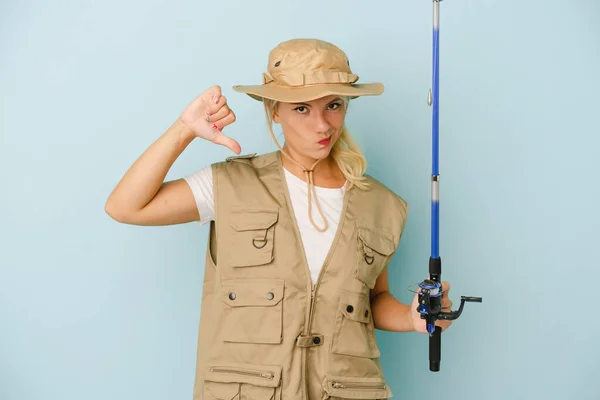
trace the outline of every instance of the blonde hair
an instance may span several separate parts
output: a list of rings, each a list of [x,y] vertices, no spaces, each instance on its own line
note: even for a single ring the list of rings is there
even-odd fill
[[[348,181],[349,185],[348,189],[354,186],[365,190],[368,186],[367,180],[364,175],[367,167],[367,162],[358,144],[354,141],[345,125],[342,128],[340,135],[333,147],[330,154]],[[271,135],[277,146],[282,150],[275,136],[272,128],[273,122],[273,115],[279,101],[263,98],[263,102],[268,126]],[[348,109],[350,99],[346,97],[342,97],[346,111]]]

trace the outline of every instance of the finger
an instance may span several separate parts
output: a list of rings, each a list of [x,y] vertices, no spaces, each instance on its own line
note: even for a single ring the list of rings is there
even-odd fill
[[[209,88],[204,91],[195,98],[194,98],[190,104],[194,109],[204,109],[215,97],[221,97],[221,90],[220,86],[216,85]]]
[[[442,299],[442,306],[450,305],[452,304],[452,300],[447,296],[443,296]]]
[[[442,311],[451,311],[453,303],[451,302],[453,301],[449,301],[447,302],[443,302],[442,305]]]
[[[226,147],[233,151],[234,153],[239,154],[241,153],[241,147],[238,142],[231,138],[221,133],[218,133],[214,141],[214,143],[225,146]]]
[[[447,297],[448,295],[449,289],[450,291],[450,286],[448,282],[444,281],[443,283],[442,281],[442,287],[443,297]]]
[[[218,121],[213,124],[213,129],[217,130],[217,134],[213,142],[227,147],[237,154],[241,154],[241,147],[238,142],[231,138],[223,134],[221,131],[224,127],[230,124],[235,121],[235,116],[232,112],[224,118]]]
[[[440,327],[442,330],[442,332],[448,328],[452,323],[452,321],[448,320],[436,320],[436,321],[435,325]]]
[[[227,101],[226,97],[221,95],[218,95],[218,97],[214,97],[210,98],[206,111],[208,115],[212,115],[218,112],[221,108],[225,106]]]
[[[212,124],[224,118],[231,112],[232,112],[227,105],[225,105],[214,113],[207,112],[206,120]]]
[[[448,292],[450,289],[450,285],[447,281],[443,281],[442,284],[442,290],[445,290],[443,291]]]
[[[222,118],[213,121],[211,117],[211,121],[213,122],[213,128],[220,130],[222,130],[228,125],[232,124],[236,119],[236,117],[233,111],[229,110],[229,112]]]
[[[220,86],[219,85],[215,85],[207,90],[207,95],[208,93],[207,99],[209,104],[216,104],[218,101],[222,96],[222,91]]]

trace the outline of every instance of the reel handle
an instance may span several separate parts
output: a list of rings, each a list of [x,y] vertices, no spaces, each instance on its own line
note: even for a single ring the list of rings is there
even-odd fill
[[[460,305],[458,310],[449,312],[442,312],[438,313],[436,319],[441,320],[454,320],[460,317],[464,307],[464,302],[477,302],[482,303],[482,298],[480,297],[465,296],[461,296],[461,300]]]

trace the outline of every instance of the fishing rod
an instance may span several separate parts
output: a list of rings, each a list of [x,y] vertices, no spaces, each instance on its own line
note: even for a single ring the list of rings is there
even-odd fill
[[[441,260],[439,252],[439,133],[439,26],[440,4],[441,0],[433,0],[433,56],[432,87],[429,91],[427,101],[432,110],[432,164],[431,187],[431,252],[429,262],[429,278],[419,283],[418,299],[419,304],[417,309],[421,318],[426,320],[426,327],[429,334],[429,355],[430,371],[436,372],[440,371],[441,347],[441,328],[435,325],[436,320],[455,320],[461,315],[465,302],[483,302],[481,297],[462,296],[458,311],[442,312],[442,299],[443,293],[441,281]]]

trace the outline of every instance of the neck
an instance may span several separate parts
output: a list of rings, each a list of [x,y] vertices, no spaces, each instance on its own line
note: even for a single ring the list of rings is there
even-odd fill
[[[337,188],[342,187],[345,183],[346,179],[330,154],[326,159],[321,160],[314,168],[313,173],[313,181],[316,186],[331,188]],[[303,168],[302,168],[292,161],[284,154],[282,154],[282,163],[285,169],[302,180],[306,182],[306,175]],[[303,156],[288,147],[284,145],[283,150],[298,163],[308,169],[312,167],[317,160],[313,158]]]

